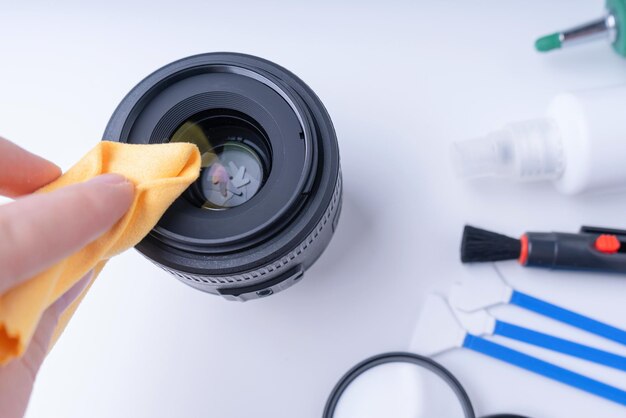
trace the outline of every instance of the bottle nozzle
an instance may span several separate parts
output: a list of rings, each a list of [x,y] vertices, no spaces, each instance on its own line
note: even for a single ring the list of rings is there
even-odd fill
[[[492,176],[508,178],[522,181],[537,180],[553,180],[559,178],[564,169],[564,159],[561,141],[557,127],[551,119],[538,119],[528,121],[509,124],[502,129],[481,137],[454,143],[452,147],[452,160],[457,173],[461,178],[475,178]]]
[[[496,132],[484,137],[480,137],[457,142],[452,145],[451,154],[454,167],[458,176],[464,178],[477,178],[498,175],[506,164],[506,159],[497,143],[499,141],[493,137],[499,133]]]

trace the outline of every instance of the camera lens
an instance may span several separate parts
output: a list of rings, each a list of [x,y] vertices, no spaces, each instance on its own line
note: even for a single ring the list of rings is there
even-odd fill
[[[245,300],[269,296],[297,282],[328,245],[339,218],[342,192],[338,145],[330,117],[316,95],[304,82],[282,67],[261,58],[236,53],[211,53],[185,58],[161,68],[138,84],[120,103],[105,130],[104,139],[130,143],[191,142],[199,148],[202,158],[201,175],[169,208],[152,231],[137,247],[142,254],[185,283],[197,289],[236,300]]]

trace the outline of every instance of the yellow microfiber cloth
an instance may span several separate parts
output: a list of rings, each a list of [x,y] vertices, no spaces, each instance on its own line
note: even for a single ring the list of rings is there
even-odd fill
[[[100,143],[72,168],[56,180],[37,192],[44,193],[72,184],[82,182],[101,174],[116,173],[126,176],[135,186],[135,197],[129,211],[107,232],[79,251],[32,278],[0,295],[0,365],[6,364],[9,360],[23,354],[37,327],[40,318],[44,311],[93,268],[95,278],[108,259],[137,244],[155,225],[168,207],[199,175],[201,158],[197,146],[187,143],[177,143],[138,145],[104,141]],[[87,290],[64,312],[56,328],[54,341],[63,330]]]

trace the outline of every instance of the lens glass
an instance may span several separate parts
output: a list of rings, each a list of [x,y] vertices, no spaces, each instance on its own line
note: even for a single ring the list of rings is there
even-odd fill
[[[355,379],[346,389],[340,398],[332,418],[385,418],[389,417],[402,418],[430,418],[434,417],[461,418],[467,417],[462,403],[449,383],[430,370],[411,363],[396,362],[383,364],[369,369]]]
[[[171,136],[170,142],[190,142],[198,145],[202,158],[202,170],[198,179],[184,195],[200,208],[214,210],[222,210],[242,205],[254,197],[262,187],[269,173],[270,151],[265,135],[256,122],[241,114],[227,110],[217,111],[213,110],[194,116],[180,125]]]

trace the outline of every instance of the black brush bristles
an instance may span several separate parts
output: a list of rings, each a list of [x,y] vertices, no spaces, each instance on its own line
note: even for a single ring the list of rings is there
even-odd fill
[[[464,229],[461,246],[461,260],[463,263],[474,262],[483,262],[505,260],[515,259],[519,258],[521,250],[521,241],[504,235],[466,225]]]

